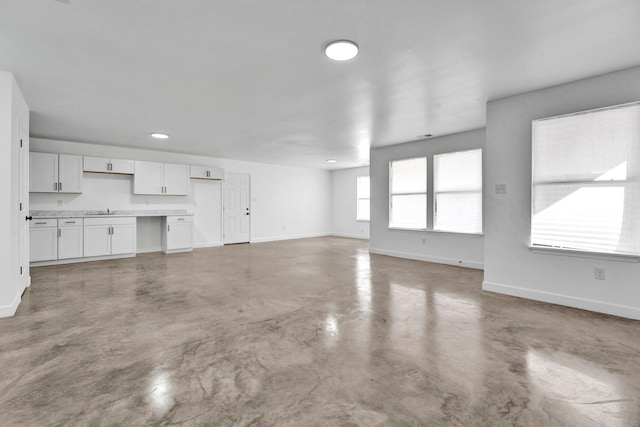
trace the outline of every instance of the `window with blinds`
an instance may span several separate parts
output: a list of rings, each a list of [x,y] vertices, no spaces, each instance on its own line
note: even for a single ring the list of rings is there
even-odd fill
[[[471,150],[434,155],[434,230],[464,233],[473,233],[478,234],[482,233],[482,149]]]
[[[613,107],[543,119],[533,121],[532,214],[531,241],[532,247],[549,247],[599,253],[640,256],[640,102]]]
[[[357,211],[356,220],[361,221],[370,221],[370,176],[357,176]]]
[[[421,157],[409,159],[390,161],[390,203],[389,226],[393,228],[418,229],[426,229],[427,197],[427,161],[426,157]]]

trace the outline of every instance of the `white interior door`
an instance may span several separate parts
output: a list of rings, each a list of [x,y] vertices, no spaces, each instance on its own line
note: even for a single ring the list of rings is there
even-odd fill
[[[250,175],[238,173],[230,173],[225,174],[224,189],[224,220],[224,235],[223,239],[225,244],[245,243],[250,242]]]
[[[20,225],[19,230],[19,242],[20,274],[21,272],[20,282],[23,289],[30,285],[29,250],[29,222],[27,218],[29,215],[29,140],[28,133],[21,121],[19,121],[19,169],[18,173],[19,187],[19,213],[18,220]]]

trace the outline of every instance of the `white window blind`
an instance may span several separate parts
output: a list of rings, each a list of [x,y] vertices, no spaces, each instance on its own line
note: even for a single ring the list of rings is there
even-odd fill
[[[434,230],[464,233],[482,233],[482,149],[471,150],[434,155]]]
[[[356,219],[362,221],[370,221],[370,176],[358,176],[357,179],[357,215]]]
[[[625,105],[533,121],[532,225],[531,242],[532,246],[550,247],[611,254],[640,255],[640,185],[638,181],[640,166],[640,103]]]
[[[427,185],[427,161],[426,157],[400,160],[390,162],[390,205],[389,226],[393,228],[426,229]]]

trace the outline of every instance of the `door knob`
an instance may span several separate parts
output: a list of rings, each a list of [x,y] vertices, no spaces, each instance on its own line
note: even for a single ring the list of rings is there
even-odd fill
[[[27,216],[26,215],[25,220],[30,221],[33,219],[32,216]]]

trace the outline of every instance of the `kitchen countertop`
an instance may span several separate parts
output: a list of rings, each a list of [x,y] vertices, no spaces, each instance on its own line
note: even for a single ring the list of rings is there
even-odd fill
[[[165,210],[114,210],[107,214],[105,210],[34,210],[30,211],[30,215],[34,218],[85,218],[108,217],[145,217],[180,216],[193,216],[193,213],[188,213],[186,209],[169,209]]]

